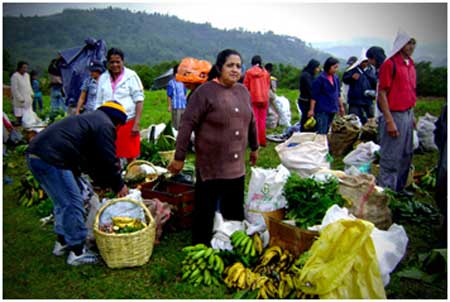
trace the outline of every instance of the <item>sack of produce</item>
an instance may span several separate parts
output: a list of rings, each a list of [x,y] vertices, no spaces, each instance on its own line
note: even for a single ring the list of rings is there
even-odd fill
[[[349,152],[353,148],[353,144],[357,141],[360,133],[361,123],[360,124],[359,119],[356,115],[352,114],[343,117],[337,116],[333,122],[331,126],[331,132],[328,136],[328,140],[329,144],[330,152],[333,156],[340,156]]]
[[[253,224],[264,224],[264,218],[261,213],[270,212],[282,209],[286,206],[286,200],[283,194],[283,188],[290,173],[283,165],[280,165],[275,169],[251,168],[252,172],[248,192],[248,197],[244,205],[246,219]]]
[[[362,174],[357,176],[342,175],[338,175],[339,181],[339,193],[345,198],[351,202],[350,211],[352,214],[359,218],[367,220],[375,224],[379,229],[386,230],[391,226],[392,222],[391,212],[388,206],[388,197],[385,193],[382,188],[375,186],[376,181],[374,176],[369,174]]]
[[[327,136],[313,133],[304,133],[294,132],[290,138],[283,143],[276,146],[275,149],[277,152],[283,165],[291,171],[294,171],[303,177],[308,177],[322,168],[329,168],[330,166],[328,159],[328,149]]]

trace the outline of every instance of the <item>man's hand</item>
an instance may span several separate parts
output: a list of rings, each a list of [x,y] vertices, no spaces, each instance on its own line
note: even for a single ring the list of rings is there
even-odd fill
[[[170,104],[168,107],[168,112],[172,112],[172,108]]]
[[[250,152],[250,164],[251,166],[255,166],[259,155],[257,150]]]
[[[139,135],[140,131],[139,130],[139,123],[135,123],[132,128],[131,130],[131,134],[132,136],[136,136]]]
[[[386,125],[387,131],[389,136],[394,137],[398,137],[400,134],[398,130],[394,121],[395,120],[390,120],[392,121],[386,121]]]
[[[172,160],[167,168],[171,174],[172,173],[174,175],[178,174],[183,168],[184,166],[184,161],[174,160]]]
[[[308,118],[314,116],[314,110],[309,110],[307,114]]]
[[[125,184],[122,188],[117,194],[118,197],[126,197],[124,196],[128,195],[128,188]]]
[[[358,80],[360,78],[360,74],[357,72],[355,72],[352,76],[352,77],[354,80]]]

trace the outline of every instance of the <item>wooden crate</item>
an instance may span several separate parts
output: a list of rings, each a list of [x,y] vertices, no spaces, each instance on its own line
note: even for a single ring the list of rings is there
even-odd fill
[[[193,214],[193,210],[195,198],[195,186],[183,183],[171,181],[163,181],[155,186],[156,182],[148,182],[141,185],[141,191],[143,199],[149,199],[156,198],[163,202],[166,202],[174,206],[174,216],[168,221],[177,229],[187,229],[192,226]]]
[[[288,249],[295,257],[297,257],[304,252],[310,249],[315,239],[318,238],[319,234],[318,232],[305,230],[282,222],[282,221],[266,215],[265,219],[270,235],[270,240],[269,245],[277,245],[284,249]]]

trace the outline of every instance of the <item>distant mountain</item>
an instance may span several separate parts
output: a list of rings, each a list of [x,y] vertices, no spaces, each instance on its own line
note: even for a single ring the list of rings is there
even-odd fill
[[[341,57],[346,59],[351,56],[355,56],[359,57],[363,48],[367,49],[370,47],[375,45],[384,48],[387,55],[389,55],[392,47],[392,42],[380,39],[370,39],[356,39],[351,41],[330,43],[326,42],[317,43],[313,44],[314,47],[322,51],[330,53],[337,57]],[[413,57],[417,62],[422,61],[430,61],[434,67],[443,67],[447,66],[447,43],[436,44],[423,44],[418,41]]]
[[[209,24],[198,24],[181,20],[177,17],[159,14],[150,14],[114,8],[85,10],[73,9],[66,9],[61,13],[48,16],[21,17],[14,17],[4,16],[3,21],[3,47],[10,53],[12,61],[27,60],[33,68],[46,68],[50,60],[56,55],[57,51],[82,45],[87,37],[105,40],[108,47],[119,47],[124,51],[126,64],[155,64],[163,61],[178,60],[186,56],[190,56],[206,59],[213,62],[218,52],[226,48],[233,48],[237,50],[243,55],[244,63],[249,66],[252,55],[258,54],[262,56],[264,62],[268,62],[288,64],[301,68],[312,58],[316,58],[322,62],[330,55],[312,47],[300,39],[289,36],[276,35],[272,32],[262,33],[254,33],[242,30],[221,30],[214,28]]]

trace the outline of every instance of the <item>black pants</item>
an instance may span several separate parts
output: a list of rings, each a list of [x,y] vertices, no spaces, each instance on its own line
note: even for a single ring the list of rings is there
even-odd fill
[[[316,130],[316,126],[313,128],[309,129],[305,129],[304,126],[304,125],[308,119],[308,113],[310,109],[310,103],[309,99],[308,101],[297,100],[299,107],[302,112],[300,124],[301,124],[300,132],[315,132]]]
[[[197,181],[195,187],[195,204],[193,218],[192,238],[193,244],[203,243],[209,246],[212,238],[212,231],[215,211],[219,208],[224,219],[229,220],[235,220],[242,221],[244,218],[244,194],[245,176],[234,179],[218,179],[202,181],[197,173]]]
[[[368,118],[370,118],[374,117],[374,106],[372,105],[349,105],[349,109],[348,113],[351,114],[355,114],[358,116],[360,120],[362,125],[363,125],[367,122]]]

